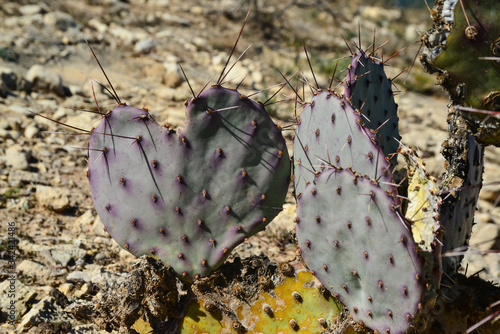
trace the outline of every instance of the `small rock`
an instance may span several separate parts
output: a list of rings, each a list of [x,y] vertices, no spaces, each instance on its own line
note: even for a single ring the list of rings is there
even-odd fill
[[[72,225],[72,230],[77,234],[90,232],[92,229],[95,218],[92,213],[92,210],[87,210],[84,214],[76,219]]]
[[[36,124],[31,124],[33,125],[30,125],[25,128],[24,135],[26,138],[31,139],[35,137],[40,131]]]
[[[361,11],[361,17],[367,20],[372,21],[380,22],[385,21],[393,21],[398,19],[402,16],[402,12],[400,10],[371,6],[367,6],[363,8],[362,7]]]
[[[183,82],[184,81],[178,64],[176,63],[172,63],[164,62],[163,65],[165,69],[165,73],[163,77],[163,82],[166,87],[172,88],[176,88],[180,86]]]
[[[192,8],[191,6],[190,12],[195,16],[199,16],[204,15],[204,8],[200,6],[193,6]]]
[[[96,216],[93,222],[92,231],[98,236],[108,238],[110,237],[109,233],[106,232],[105,229],[104,225],[102,221],[99,216]]]
[[[0,307],[4,313],[10,314],[12,310],[18,315],[22,316],[28,311],[35,298],[37,295],[36,290],[29,286],[23,284],[17,277],[11,280],[7,279],[0,284]],[[16,297],[13,299],[8,296],[14,293]],[[14,300],[13,309],[11,304],[11,300]]]
[[[74,319],[66,314],[62,308],[58,305],[54,297],[49,296],[44,298],[39,302],[35,304],[31,310],[23,317],[21,322],[18,328],[27,328],[38,325],[44,323],[70,323],[74,321]]]
[[[74,297],[80,299],[85,296],[91,293],[94,289],[94,287],[92,283],[85,283],[79,290],[75,292]]]
[[[74,289],[75,285],[74,284],[69,282],[64,282],[66,283],[61,284],[57,289],[68,298],[72,298],[72,293]]]
[[[91,281],[91,277],[90,273],[82,271],[74,271],[70,273],[69,273],[67,277],[66,278],[67,281],[72,281],[79,282],[77,281],[89,282]]]
[[[39,254],[44,257],[50,265],[55,266],[61,266],[66,267],[71,263],[75,263],[80,259],[84,258],[86,254],[85,250],[80,248],[77,246],[69,244],[61,244],[63,245],[43,246],[39,248]]]
[[[148,37],[148,38],[138,41],[134,46],[134,51],[138,53],[147,53],[151,51],[155,47],[157,43],[156,42],[153,38]]]
[[[27,151],[21,146],[16,144],[7,148],[5,152],[5,158],[6,164],[14,169],[23,170],[28,170],[28,162],[31,152]]]
[[[42,14],[45,12],[43,8],[39,5],[35,4],[33,5],[26,5],[22,6],[19,8],[19,12],[23,15],[27,16],[32,15],[38,14]]]
[[[51,275],[51,271],[43,265],[33,261],[29,260],[24,260],[15,268],[21,273],[28,276],[33,277],[40,281],[44,282],[48,281]]]
[[[136,42],[137,38],[132,31],[120,26],[111,26],[108,30],[109,33],[114,36],[122,40],[125,44],[129,45]]]
[[[44,23],[48,26],[50,26],[62,31],[66,31],[70,28],[74,28],[78,27],[78,25],[71,15],[63,12],[55,11],[56,12],[51,12],[44,15]]]
[[[6,109],[11,112],[21,115],[27,116],[32,115],[28,110],[27,106],[23,105],[13,104],[14,105],[7,106],[7,108]]]
[[[252,72],[251,71],[251,76],[253,84],[256,85],[261,84],[263,82],[264,78],[263,73],[257,70]]]
[[[496,240],[499,236],[499,227],[495,224],[488,223],[486,224],[477,224],[473,227],[473,231],[471,235],[470,245],[477,245],[476,249],[483,250],[489,250],[493,248],[497,240]]]
[[[4,84],[6,88],[12,90],[16,90],[18,87],[17,81],[18,81],[17,75],[12,69],[4,67],[0,67],[0,81]]]
[[[31,184],[29,183],[37,184],[43,183],[47,182],[43,179],[41,174],[15,169],[11,169],[9,173],[8,180],[9,186],[14,187],[19,187],[23,185],[24,184]]]
[[[94,19],[89,20],[87,24],[90,27],[95,29],[100,33],[104,33],[107,31],[108,27],[107,25],[93,18]]]
[[[69,189],[63,188],[54,187],[38,185],[36,187],[36,198],[39,204],[43,206],[58,212],[64,211],[69,205],[69,197],[70,193]]]
[[[26,74],[25,78],[32,83],[33,89],[43,91],[53,92],[59,96],[64,97],[65,95],[65,89],[62,82],[60,75],[47,69],[47,68],[41,65],[37,64],[31,67]]]
[[[167,13],[164,13],[161,17],[161,18],[166,24],[173,25],[189,26],[190,24],[189,20]]]
[[[152,0],[147,2],[150,3],[155,6],[162,7],[166,7],[170,6],[170,0]]]
[[[106,257],[107,256],[102,253],[99,253],[95,255],[94,260],[98,262],[105,259]]]
[[[116,286],[124,282],[128,278],[128,273],[120,273],[112,272],[105,270],[99,265],[87,265],[85,271],[74,271],[68,274],[66,279],[69,281],[79,281],[87,283],[91,283],[99,286],[103,288],[111,286]]]

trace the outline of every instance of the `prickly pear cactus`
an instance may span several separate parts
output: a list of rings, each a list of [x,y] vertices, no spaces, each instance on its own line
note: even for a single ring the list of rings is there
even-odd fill
[[[281,210],[287,191],[290,172],[290,163],[284,139],[279,128],[271,120],[263,106],[243,96],[235,90],[214,86],[188,102],[185,127],[177,133],[156,123],[148,111],[121,105],[106,114],[90,135],[89,156],[89,178],[94,205],[108,232],[121,245],[137,256],[146,254],[153,255],[170,265],[179,276],[188,281],[208,274],[221,264],[235,246],[264,228]]]
[[[460,121],[460,117],[456,114],[452,116],[450,124],[453,128],[457,124],[462,124],[443,145],[443,152],[449,163],[443,182],[442,204],[439,211],[441,223],[444,229],[443,246],[442,253],[453,252],[456,248],[467,247],[474,223],[474,216],[480,191],[482,187],[482,177],[484,166],[484,149],[470,133],[465,132],[463,126],[464,120]],[[444,256],[443,261],[443,271],[450,275],[456,273],[464,256],[455,254],[454,256]],[[463,255],[463,249],[458,253]]]
[[[264,258],[244,259],[242,263],[225,264],[220,271],[225,274],[216,273],[195,283],[193,289],[197,297],[188,307],[185,317],[178,327],[181,334],[196,333],[249,333],[318,333],[329,328],[335,328],[335,324],[339,322],[343,307],[334,300],[314,277],[311,272],[306,269],[301,261],[286,262],[278,265]],[[341,333],[354,333],[346,330]],[[247,268],[243,272],[240,266]]]
[[[438,72],[438,82],[449,92],[452,104],[470,107],[463,113],[471,124],[474,135],[484,144],[500,145],[500,121],[494,117],[488,117],[488,111],[500,111],[500,105],[500,39],[500,2],[496,0],[484,0],[478,1],[462,0],[463,7],[457,0],[437,0],[433,13],[434,27],[428,31],[424,37],[426,49],[421,56],[421,60],[425,68],[430,72]]]
[[[353,110],[349,102],[329,91],[321,91],[314,96],[309,104],[305,106],[295,131],[294,144],[294,179],[296,196],[303,192],[306,186],[314,180],[314,175],[332,166],[352,169],[362,175],[367,175],[371,178],[380,178],[386,183],[393,183],[389,162],[376,143],[376,137],[365,127],[359,112]]]
[[[352,102],[353,107],[362,113],[365,125],[375,136],[385,156],[389,158],[394,167],[397,163],[397,157],[396,153],[398,149],[400,137],[398,127],[397,105],[394,100],[391,81],[387,77],[384,71],[384,64],[374,59],[371,55],[367,55],[364,51],[360,51],[352,57],[351,65],[348,70],[344,85],[344,97]]]
[[[419,316],[425,291],[423,262],[419,255],[409,227],[394,200],[393,196],[381,187],[376,180],[357,175],[348,170],[339,170],[331,168],[316,176],[314,181],[307,186],[298,201],[296,231],[300,249],[305,262],[324,286],[348,308],[354,319],[372,329],[382,333],[405,333]]]

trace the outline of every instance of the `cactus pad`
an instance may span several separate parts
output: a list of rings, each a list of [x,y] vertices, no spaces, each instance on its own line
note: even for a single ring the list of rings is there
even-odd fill
[[[417,252],[409,227],[396,205],[392,196],[379,186],[376,181],[355,175],[351,171],[330,169],[316,176],[315,180],[306,187],[298,202],[296,231],[300,249],[305,262],[322,284],[347,307],[355,320],[381,333],[405,333],[412,325],[420,311],[425,291],[424,282],[423,263]]]
[[[121,245],[137,256],[151,254],[170,265],[178,275],[187,280],[206,275],[219,266],[234,247],[262,229],[281,211],[288,187],[290,168],[288,153],[280,130],[270,119],[263,106],[241,95],[235,90],[214,86],[188,102],[185,127],[178,133],[157,123],[147,111],[126,106],[119,106],[108,113],[91,133],[89,152],[89,178],[94,205],[108,232]]]
[[[393,166],[395,166],[397,162],[396,152],[399,146],[400,137],[398,127],[397,105],[395,102],[392,87],[392,83],[387,77],[384,71],[384,64],[376,60],[361,50],[352,58],[351,65],[348,70],[344,86],[345,86],[344,97],[352,102],[353,107],[359,110],[364,116],[365,126],[374,133],[380,146],[386,157],[389,157]]]
[[[476,141],[475,137],[467,133],[463,133],[463,155],[458,155],[455,157],[456,161],[452,161],[450,166],[458,166],[463,172],[448,170],[445,176],[444,186],[447,191],[442,194],[442,204],[440,210],[440,220],[444,229],[443,246],[442,250],[444,254],[462,246],[467,246],[472,230],[476,208],[480,191],[482,187],[482,179],[484,164],[484,148]],[[449,274],[454,274],[459,267],[463,256],[443,257],[443,270]],[[448,150],[448,146],[444,146],[444,151]],[[451,178],[454,175],[461,176]]]
[[[304,191],[305,186],[314,180],[314,175],[331,166],[346,168],[350,168],[363,176],[367,175],[371,178],[382,178],[385,183],[393,182],[389,164],[383,153],[377,145],[375,136],[366,129],[360,116],[354,111],[349,102],[328,91],[323,91],[316,94],[310,103],[305,106],[295,131],[294,146],[294,172],[295,192],[297,196]]]

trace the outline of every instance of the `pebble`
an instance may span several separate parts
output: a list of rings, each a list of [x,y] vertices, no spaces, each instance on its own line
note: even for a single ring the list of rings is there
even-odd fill
[[[374,21],[379,22],[383,20],[389,22],[387,21],[391,21],[398,20],[402,16],[402,12],[397,9],[391,9],[379,7],[370,6],[366,6],[360,9],[362,18],[370,21]]]
[[[92,18],[92,19],[88,21],[87,25],[92,28],[96,29],[99,33],[104,33],[107,31],[108,27],[106,24],[101,22],[94,18]]]
[[[488,250],[493,249],[496,243],[498,242],[497,239],[499,236],[499,228],[500,228],[497,224],[489,223],[483,224],[485,223],[477,223],[473,228],[470,241],[470,245],[478,245],[474,249],[484,250]]]
[[[75,285],[72,283],[67,281],[67,282],[64,283],[58,286],[60,287],[56,288],[67,297],[72,299],[72,295],[71,295],[74,289]]]
[[[69,200],[70,190],[65,188],[45,186],[41,185],[36,185],[36,198],[39,204],[56,212],[60,212],[65,210],[70,205]]]
[[[108,30],[108,33],[120,39],[124,43],[127,45],[131,45],[142,39],[149,37],[147,33],[148,32],[146,32],[142,30],[133,30],[129,29],[113,24],[111,24]]]
[[[59,74],[53,72],[42,65],[36,64],[31,67],[26,74],[25,78],[32,83],[33,89],[43,91],[48,91],[56,94],[60,96],[65,96],[65,89],[63,85],[62,80]]]
[[[190,11],[193,16],[197,16],[204,15],[204,7],[198,6],[192,6],[190,9]]]
[[[76,271],[70,272],[66,278],[67,281],[79,281],[87,283],[91,283],[99,286],[103,288],[106,287],[117,285],[124,282],[127,279],[128,273],[115,273],[108,271],[104,269],[99,265],[87,265],[84,271]]]
[[[96,216],[93,223],[92,228],[93,233],[98,236],[101,237],[109,238],[110,236],[104,229],[104,225],[102,221],[99,216]]]
[[[95,218],[92,212],[92,210],[87,210],[86,212],[75,220],[71,228],[73,232],[77,234],[78,235],[81,233],[86,233],[90,232],[93,228],[93,223],[94,225]]]
[[[25,16],[37,14],[42,14],[45,12],[41,5],[34,4],[32,5],[25,5],[18,8],[19,12],[23,15],[27,15]]]
[[[64,244],[60,245],[41,246],[37,249],[40,256],[44,257],[46,261],[52,266],[60,266],[65,267],[69,265],[70,263],[74,263],[81,259],[86,255],[86,251],[74,245],[70,244]]]
[[[29,162],[28,162],[31,152],[26,150],[20,145],[15,145],[11,146],[6,149],[4,158],[7,166],[11,167],[12,169],[19,170],[27,170],[29,166]]]
[[[44,23],[48,26],[54,27],[59,30],[66,31],[71,28],[75,28],[79,26],[70,14],[58,11],[54,11],[56,12],[51,12],[44,15]]]
[[[173,15],[169,13],[164,13],[161,17],[161,18],[164,22],[165,23],[171,25],[177,25],[186,26],[186,27],[190,25],[190,21],[186,19],[182,18],[178,16]]]
[[[162,7],[166,7],[170,6],[170,0],[150,0],[151,4],[154,6]]]
[[[18,87],[17,83],[18,79],[17,75],[12,69],[5,67],[0,67],[0,79],[4,86],[8,89],[12,90],[16,90]]]
[[[32,124],[28,126],[27,126],[24,131],[24,136],[29,139],[32,139],[39,134],[40,130],[36,124]]]
[[[153,50],[157,44],[155,40],[152,38],[149,37],[138,41],[134,46],[134,51],[138,53],[147,53]]]
[[[24,105],[14,104],[7,106],[7,111],[9,111],[19,115],[30,116],[33,114],[30,112],[28,107]]]
[[[74,293],[74,297],[80,299],[91,293],[94,290],[93,285],[92,283],[85,283],[80,289]]]
[[[8,179],[8,183],[10,187],[20,187],[25,184],[36,184],[47,183],[44,179],[42,174],[26,171],[18,169],[13,169],[9,172]]]
[[[23,260],[16,268],[18,272],[28,276],[36,278],[40,282],[48,281],[51,274],[51,270],[44,265],[38,263],[30,260]]]
[[[163,84],[167,87],[172,88],[176,88],[180,86],[183,82],[184,80],[178,64],[169,62],[164,62],[163,65],[165,69],[165,72],[163,78]]]

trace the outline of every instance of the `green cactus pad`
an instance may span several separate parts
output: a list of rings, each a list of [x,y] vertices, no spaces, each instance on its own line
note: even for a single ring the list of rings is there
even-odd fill
[[[423,262],[419,255],[408,225],[396,205],[392,196],[379,186],[376,181],[354,175],[351,171],[346,170],[328,169],[316,176],[315,180],[306,187],[298,202],[296,231],[300,249],[305,262],[322,284],[347,307],[355,320],[380,333],[406,333],[412,326],[423,306],[425,290]]]
[[[384,71],[384,64],[376,60],[362,51],[359,51],[352,59],[345,81],[344,97],[352,102],[353,107],[357,109],[364,115],[363,119],[366,127],[373,132],[385,156],[389,158],[394,167],[397,163],[397,151],[400,138],[398,126],[397,104],[395,102],[391,82],[387,77]]]
[[[172,267],[181,278],[188,280],[207,275],[221,264],[233,248],[265,227],[281,210],[289,185],[290,163],[284,139],[279,128],[273,122],[262,105],[244,97],[235,90],[214,86],[188,102],[185,127],[178,133],[156,123],[147,111],[121,105],[108,113],[91,133],[89,151],[89,177],[94,205],[108,232],[121,245],[137,256],[152,254]]]
[[[306,186],[314,180],[314,176],[326,168],[333,166],[351,169],[362,175],[367,175],[371,178],[380,178],[386,184],[393,182],[389,163],[376,143],[377,141],[375,135],[365,128],[359,113],[355,112],[349,102],[329,91],[322,91],[314,95],[311,102],[307,104],[301,114],[295,131],[294,146],[294,179],[296,196],[303,192]]]
[[[463,171],[447,171],[445,178],[443,185],[444,190],[441,195],[443,202],[440,209],[440,222],[444,229],[443,245],[442,250],[443,253],[452,252],[456,249],[467,245],[471,234],[474,223],[474,215],[478,201],[480,191],[482,187],[482,179],[484,164],[484,148],[478,143],[474,136],[464,132],[464,140],[465,147],[462,147],[464,156],[458,156],[454,158],[460,162],[453,161],[451,165],[463,167]],[[456,273],[460,265],[463,255],[459,256],[443,257],[443,271],[449,274]],[[446,177],[450,175],[460,175],[462,178],[454,177],[452,178]],[[443,148],[447,150],[450,143]]]

